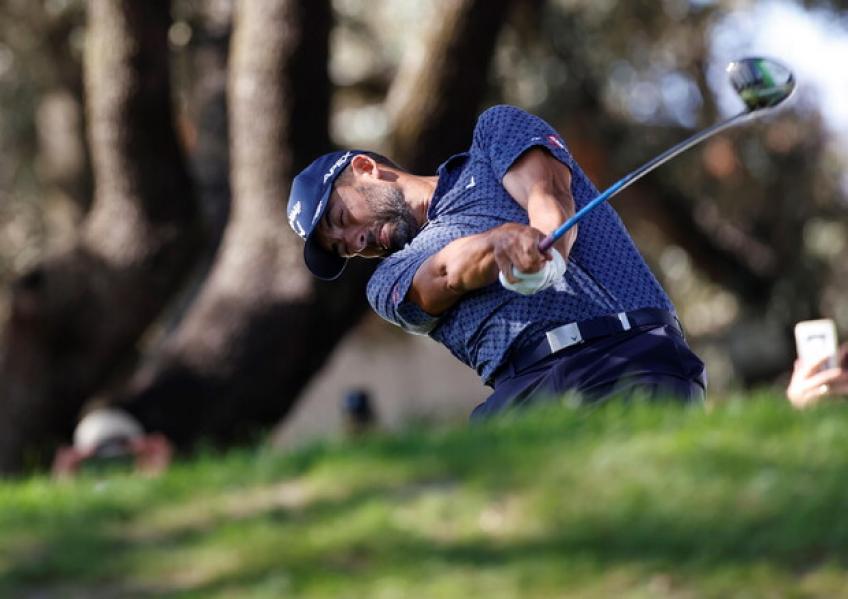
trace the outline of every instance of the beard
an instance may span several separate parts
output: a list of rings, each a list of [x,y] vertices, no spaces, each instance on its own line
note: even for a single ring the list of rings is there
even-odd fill
[[[389,245],[388,252],[392,253],[401,249],[413,239],[418,229],[417,223],[406,201],[402,191],[396,187],[370,185],[362,186],[358,189],[365,199],[367,204],[374,214],[374,220],[377,226],[390,225]]]

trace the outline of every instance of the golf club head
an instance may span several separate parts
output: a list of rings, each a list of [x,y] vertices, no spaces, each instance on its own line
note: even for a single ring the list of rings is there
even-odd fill
[[[789,69],[778,62],[771,59],[754,57],[741,59],[730,63],[727,68],[727,73],[734,88],[750,111],[760,110],[766,108],[771,108],[781,103],[791,95],[795,87],[795,81],[793,75]]]

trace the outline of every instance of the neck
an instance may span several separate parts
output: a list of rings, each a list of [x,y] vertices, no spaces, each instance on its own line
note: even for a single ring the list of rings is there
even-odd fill
[[[419,228],[424,226],[428,220],[427,213],[435,191],[438,180],[438,176],[423,176],[407,174],[403,174],[400,178],[399,182],[404,194],[404,196],[417,223]]]

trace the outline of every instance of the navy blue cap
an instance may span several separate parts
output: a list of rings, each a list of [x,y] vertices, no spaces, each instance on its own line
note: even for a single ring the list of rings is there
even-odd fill
[[[329,280],[336,279],[344,269],[348,260],[326,250],[318,243],[313,234],[327,207],[334,182],[350,162],[353,157],[364,152],[357,150],[344,150],[330,153],[320,156],[298,174],[293,180],[287,207],[288,221],[293,230],[305,240],[304,259],[309,270],[320,279]]]

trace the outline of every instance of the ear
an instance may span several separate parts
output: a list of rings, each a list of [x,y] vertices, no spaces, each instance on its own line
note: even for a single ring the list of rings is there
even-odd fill
[[[364,154],[358,154],[352,158],[350,168],[355,177],[358,178],[378,179],[380,176],[380,171],[378,163],[372,158]]]

